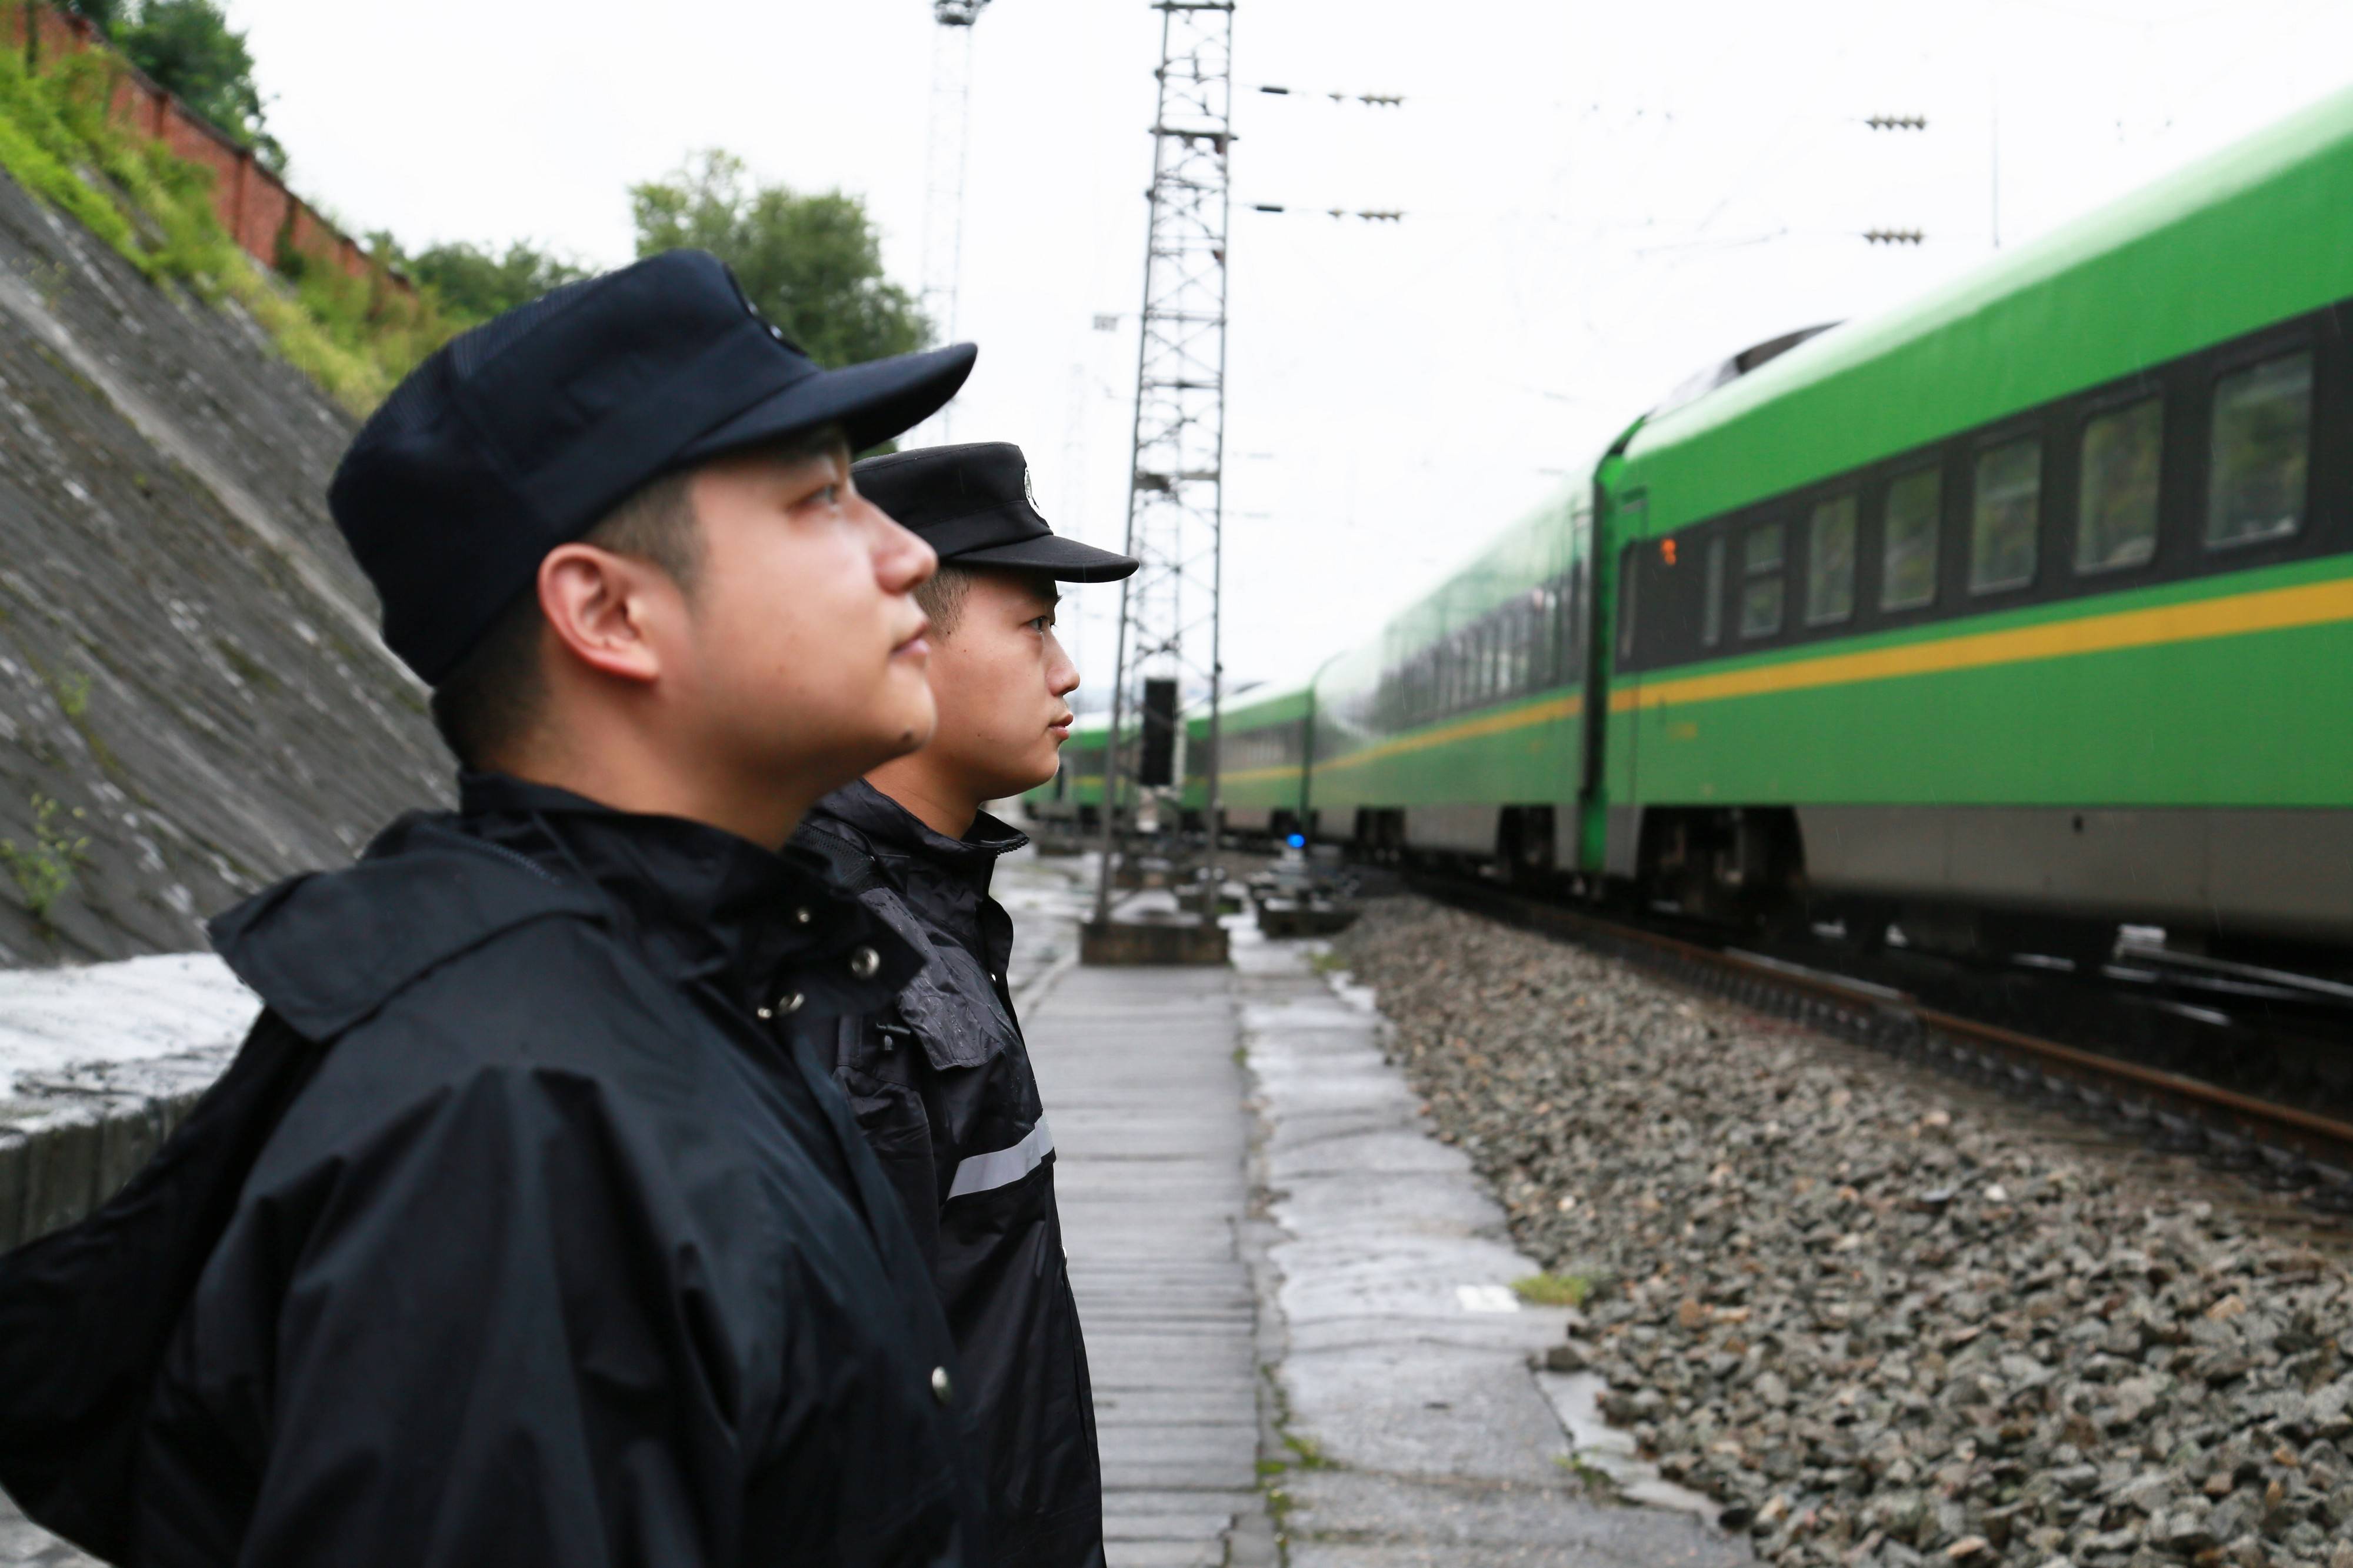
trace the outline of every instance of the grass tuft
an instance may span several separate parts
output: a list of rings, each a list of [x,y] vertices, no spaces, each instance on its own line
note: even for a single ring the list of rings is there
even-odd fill
[[[1577,1308],[1581,1305],[1590,1292],[1591,1281],[1582,1276],[1548,1273],[1538,1273],[1513,1281],[1512,1288],[1521,1300],[1540,1306]]]

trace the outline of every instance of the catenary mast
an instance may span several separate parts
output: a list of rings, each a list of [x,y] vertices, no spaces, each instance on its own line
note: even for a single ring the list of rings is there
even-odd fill
[[[921,302],[942,342],[955,341],[974,26],[991,0],[932,0],[935,26],[928,139]],[[953,404],[944,408],[906,441],[908,445],[944,444],[949,439]]]
[[[1109,919],[1116,845],[1113,810],[1124,776],[1135,780],[1139,817],[1151,790],[1175,813],[1182,795],[1182,700],[1189,692],[1207,696],[1209,713],[1204,807],[1213,860],[1221,798],[1218,749],[1220,724],[1219,599],[1233,0],[1156,0],[1164,21],[1137,378],[1125,552],[1140,560],[1140,569],[1124,584],[1104,781],[1104,841],[1096,919]],[[1122,746],[1123,728],[1137,720],[1136,744]]]

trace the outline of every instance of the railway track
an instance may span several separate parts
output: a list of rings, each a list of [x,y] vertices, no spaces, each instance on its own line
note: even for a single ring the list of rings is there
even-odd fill
[[[2270,1188],[2295,1192],[2314,1210],[2353,1218],[2353,1121],[2185,1072],[1977,1016],[1905,988],[1696,936],[1599,916],[1471,880],[1409,873],[1404,880],[1417,891],[1456,908],[1588,947],[1757,1010],[1987,1084],[2144,1137],[2156,1147],[2242,1173]],[[2293,1005],[2307,1011],[2336,1002],[2327,983],[2248,971],[2204,976],[2223,985],[2284,993]],[[2161,962],[2149,954],[2125,954],[2122,984],[2147,985]],[[2219,1026],[2226,1017],[2167,995],[2156,1005]],[[2213,966],[2192,962],[2187,968],[2193,982]],[[2117,1005],[2146,1005],[2146,997],[2119,997]]]

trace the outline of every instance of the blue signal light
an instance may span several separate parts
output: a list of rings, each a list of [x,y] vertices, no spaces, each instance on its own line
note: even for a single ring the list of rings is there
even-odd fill
[[[1303,847],[1306,842],[1303,834],[1293,833],[1287,837],[1286,842],[1290,847],[1296,848]]]

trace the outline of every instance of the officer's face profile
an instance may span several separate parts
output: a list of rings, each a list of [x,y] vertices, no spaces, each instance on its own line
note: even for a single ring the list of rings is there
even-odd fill
[[[713,756],[761,766],[822,770],[838,784],[922,744],[932,732],[935,710],[925,677],[927,622],[911,593],[937,565],[933,550],[858,494],[849,476],[849,451],[838,440],[815,452],[755,450],[715,460],[695,473],[689,488],[700,531],[701,558],[666,659]]]
[[[929,673],[940,720],[924,756],[933,768],[959,781],[976,801],[1018,794],[1053,777],[1072,716],[1065,699],[1080,683],[1079,674],[1055,633],[1059,592],[1053,580],[1031,572],[971,569],[950,630],[935,639]]]

